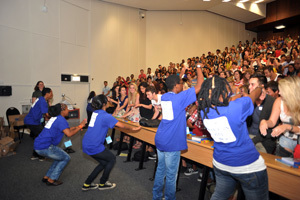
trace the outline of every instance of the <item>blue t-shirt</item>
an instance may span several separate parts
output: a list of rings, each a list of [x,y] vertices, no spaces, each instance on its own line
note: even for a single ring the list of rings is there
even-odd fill
[[[45,126],[43,130],[35,140],[34,143],[34,149],[36,150],[40,150],[49,148],[50,145],[54,145],[57,146],[60,142],[64,134],[63,131],[64,130],[70,127],[66,119],[60,115],[59,115],[55,117],[51,117],[47,124]]]
[[[88,129],[83,138],[82,143],[83,152],[89,155],[94,155],[100,153],[105,150],[104,144],[108,129],[113,128],[118,121],[118,120],[114,118],[114,117],[103,110],[96,110],[92,114]]]
[[[195,88],[193,87],[189,89],[181,92],[177,94],[170,92],[163,94],[161,98],[162,115],[163,117],[157,131],[155,138],[155,144],[157,148],[161,151],[171,152],[172,151],[179,151],[187,149],[186,134],[186,128],[187,126],[185,114],[185,108],[192,103],[196,101],[196,97]]]
[[[243,97],[231,102],[225,107],[217,107],[220,115],[214,109],[210,108],[208,115],[208,119],[203,117],[203,111],[201,111],[201,115],[204,124],[214,140],[214,151],[213,156],[216,161],[222,164],[230,166],[242,166],[250,164],[257,160],[259,156],[259,154],[250,138],[248,133],[246,119],[253,113],[254,107],[251,98],[247,97]]]
[[[33,104],[29,112],[24,119],[24,124],[31,125],[39,125],[42,123],[41,119],[43,118],[43,114],[46,114],[48,111],[48,105],[44,97],[39,97]]]

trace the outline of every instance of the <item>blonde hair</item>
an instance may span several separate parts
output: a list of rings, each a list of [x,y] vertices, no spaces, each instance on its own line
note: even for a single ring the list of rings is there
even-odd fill
[[[294,125],[299,125],[300,123],[300,91],[299,93],[300,85],[300,77],[295,76],[291,76],[280,80],[279,83],[279,87],[280,95],[282,96],[282,100],[287,107],[288,110],[292,118]]]
[[[128,94],[128,100],[129,104],[135,104],[136,100],[137,92],[137,85],[134,83],[130,83],[129,86],[128,91],[129,89]],[[130,91],[130,86],[133,85],[135,89],[135,92],[132,94]]]

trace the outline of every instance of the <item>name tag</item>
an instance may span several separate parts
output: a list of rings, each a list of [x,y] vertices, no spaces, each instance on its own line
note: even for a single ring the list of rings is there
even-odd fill
[[[211,135],[214,140],[215,141],[217,142],[228,143],[236,141],[236,138],[229,124],[228,119],[224,116],[213,119],[204,119],[203,122],[205,126]]]
[[[259,106],[259,111],[262,111],[263,107],[261,106]]]
[[[72,144],[71,140],[67,140],[69,141],[64,142],[65,147],[67,148],[71,146],[72,146]]]
[[[112,140],[110,136],[109,136],[107,137],[106,138],[106,143],[108,144],[112,143]]]

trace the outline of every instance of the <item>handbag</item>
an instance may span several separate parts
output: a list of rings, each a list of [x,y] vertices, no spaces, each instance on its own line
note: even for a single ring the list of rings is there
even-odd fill
[[[297,144],[294,150],[294,160],[295,158],[300,159],[300,138],[298,134],[297,140]]]
[[[155,119],[151,119],[141,118],[139,122],[141,126],[148,127],[158,127],[161,121],[162,120]]]

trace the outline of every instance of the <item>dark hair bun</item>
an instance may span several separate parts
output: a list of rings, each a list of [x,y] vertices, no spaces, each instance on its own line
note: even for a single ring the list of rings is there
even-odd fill
[[[102,95],[95,96],[92,101],[91,105],[94,110],[97,110],[102,109],[103,105],[103,104],[107,104],[107,97],[105,95],[101,94]]]

